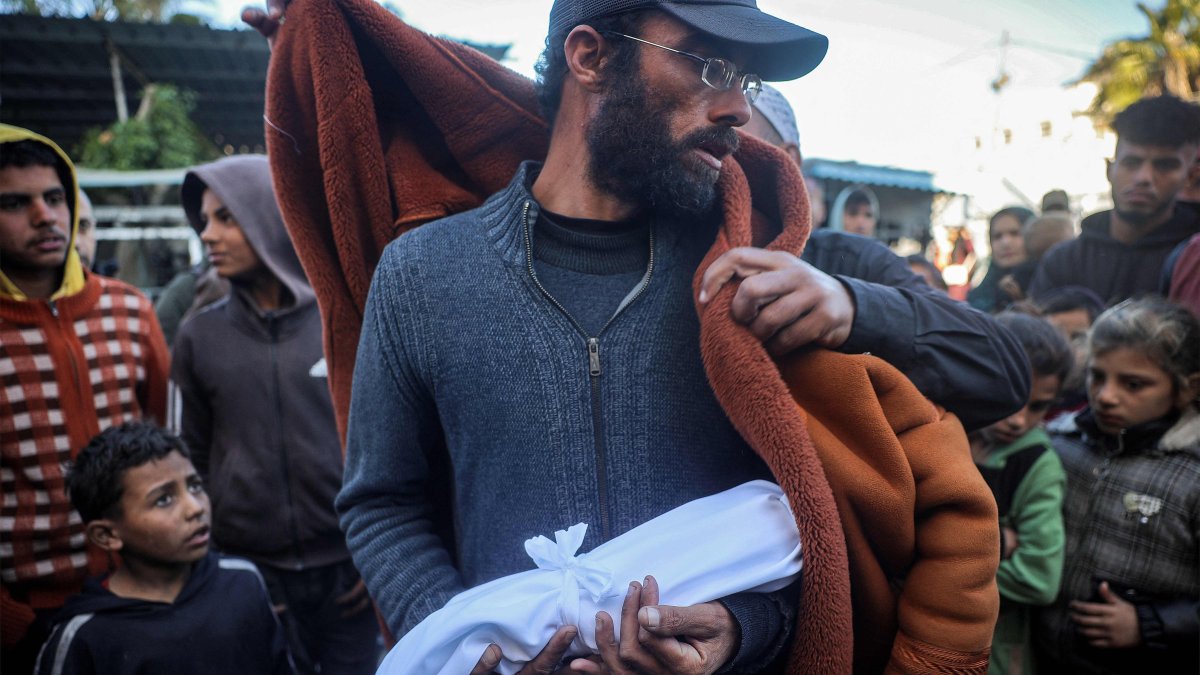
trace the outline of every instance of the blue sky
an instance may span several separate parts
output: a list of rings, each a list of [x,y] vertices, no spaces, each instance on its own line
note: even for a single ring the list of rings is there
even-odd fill
[[[937,168],[938,159],[989,124],[1005,101],[1037,99],[1040,91],[1050,94],[1081,73],[1089,56],[1098,55],[1105,41],[1146,32],[1145,21],[1131,0],[849,0],[759,0],[760,9],[829,35],[831,47],[825,62],[809,76],[780,86],[796,109],[806,155],[919,168]],[[512,43],[510,67],[529,75],[543,43],[551,0],[392,0],[408,22],[428,32],[490,43]],[[236,26],[242,0],[220,0],[211,12],[216,25]],[[1002,57],[1011,81],[999,97],[988,86],[1000,71]],[[1013,39],[1006,56],[999,45],[1005,30]],[[1150,0],[1151,6],[1160,6],[1163,0]]]

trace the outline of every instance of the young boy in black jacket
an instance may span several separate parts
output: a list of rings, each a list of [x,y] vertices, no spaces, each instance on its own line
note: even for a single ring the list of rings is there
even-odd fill
[[[229,673],[281,675],[294,673],[281,624],[275,616],[264,584],[252,562],[218,555],[209,550],[210,517],[209,500],[184,444],[176,437],[145,423],[128,423],[97,435],[80,453],[66,479],[72,503],[84,520],[89,542],[121,558],[121,566],[105,577],[89,580],[80,594],[70,599],[56,618],[55,629],[42,649],[36,670],[39,675],[70,673],[164,673],[172,675]]]

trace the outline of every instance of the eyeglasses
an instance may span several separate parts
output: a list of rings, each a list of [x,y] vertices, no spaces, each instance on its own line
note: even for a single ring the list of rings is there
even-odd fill
[[[735,82],[739,82],[742,91],[749,102],[753,103],[761,92],[763,87],[761,78],[757,74],[738,73],[737,67],[730,61],[720,58],[707,58],[652,42],[633,36],[613,31],[601,31],[601,34],[629,39],[693,59],[703,64],[701,80],[707,86],[718,91],[726,91],[732,88]]]

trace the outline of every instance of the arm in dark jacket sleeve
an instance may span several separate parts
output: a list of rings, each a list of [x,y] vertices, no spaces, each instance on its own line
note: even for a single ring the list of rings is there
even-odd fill
[[[852,235],[831,233],[813,237],[802,259],[838,279],[853,296],[856,309],[851,335],[839,350],[846,353],[872,353],[904,373],[924,395],[956,415],[968,430],[980,428],[1010,415],[1024,405],[1028,397],[1030,377],[1024,352],[1014,338],[990,317],[929,287],[907,267],[907,263],[876,241]]]
[[[1185,652],[1189,649],[1194,650],[1197,642],[1200,638],[1200,602],[1192,599],[1181,599],[1158,602],[1138,604],[1137,609],[1140,631],[1144,646],[1151,648],[1178,650]]]
[[[794,630],[795,611],[799,604],[801,583],[798,579],[786,588],[768,593],[739,593],[718,600],[732,614],[739,627],[741,639],[737,651],[728,663],[717,672],[724,673],[746,673],[759,672],[774,662],[789,640]]]
[[[195,344],[192,333],[185,327],[178,335],[172,354],[169,405],[169,428],[183,440],[189,450],[192,462],[203,479],[208,480],[209,476],[212,433],[212,413],[210,403],[195,372]]]
[[[74,617],[57,625],[41,649],[35,667],[35,675],[94,675],[98,670],[86,643],[79,634],[79,630],[88,619],[87,615]]]

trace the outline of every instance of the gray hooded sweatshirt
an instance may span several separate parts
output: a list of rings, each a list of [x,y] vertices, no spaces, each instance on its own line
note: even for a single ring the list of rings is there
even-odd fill
[[[175,427],[191,450],[194,464],[206,481],[213,508],[213,535],[219,549],[276,568],[296,570],[338,563],[350,558],[332,506],[342,480],[342,456],[328,389],[318,307],[285,228],[274,194],[267,159],[263,156],[235,156],[195,168],[186,175],[181,191],[183,208],[193,228],[201,232],[200,205],[205,188],[213,191],[234,216],[258,257],[282,283],[291,299],[279,310],[263,311],[236,282],[231,294],[183,323],[173,346],[171,416]]]

